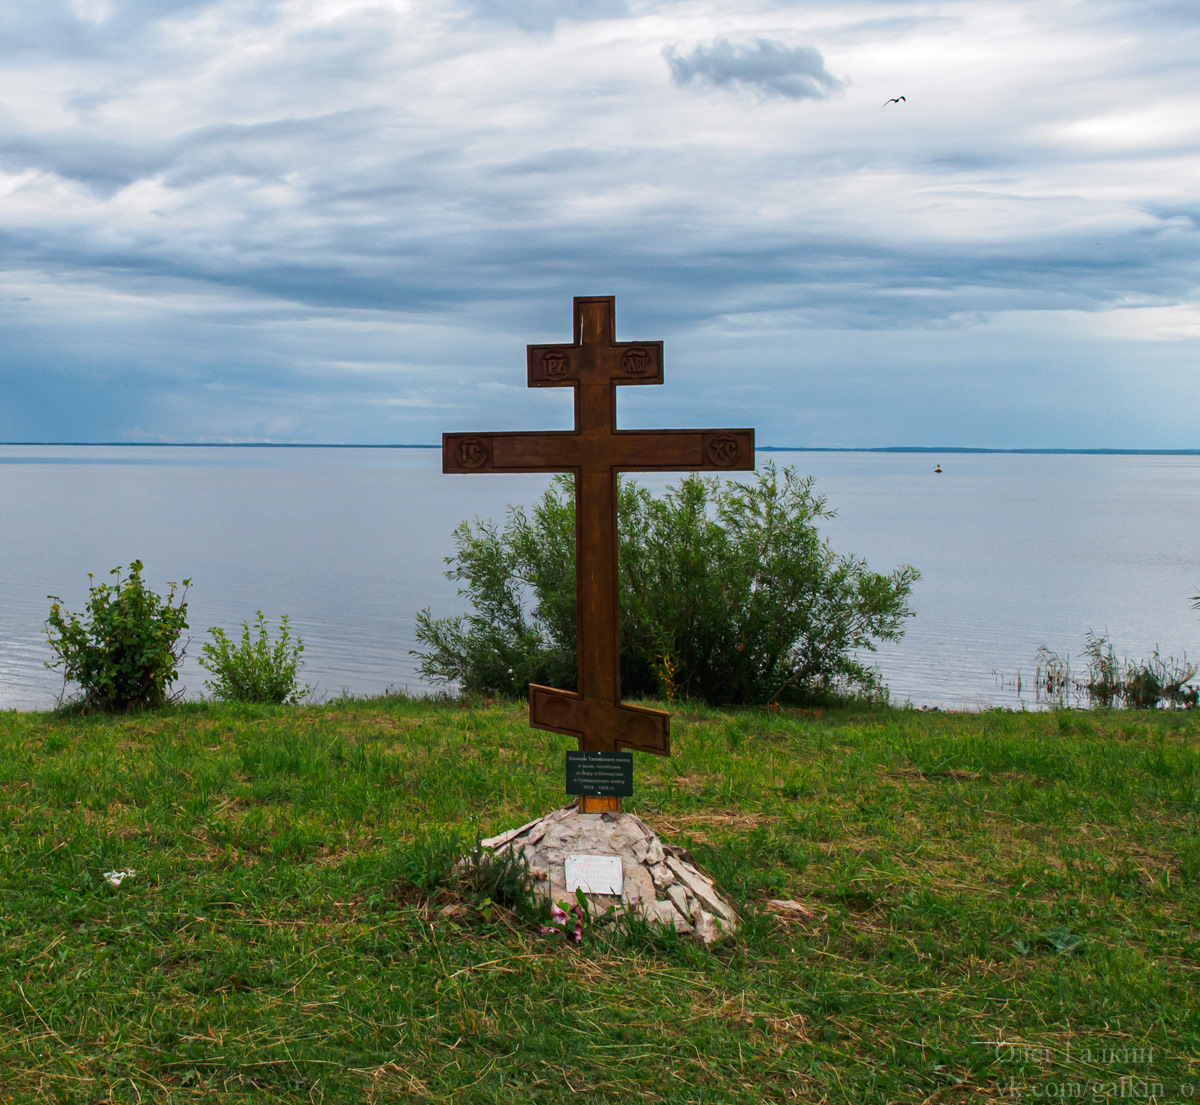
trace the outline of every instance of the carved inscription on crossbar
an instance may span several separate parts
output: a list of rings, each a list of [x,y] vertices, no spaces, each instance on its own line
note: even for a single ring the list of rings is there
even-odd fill
[[[528,347],[527,367],[529,387],[570,387],[574,393],[574,429],[569,431],[443,434],[443,471],[447,473],[494,472],[571,472],[575,479],[576,522],[578,691],[571,692],[534,685],[530,687],[530,726],[575,737],[581,750],[634,750],[669,756],[669,715],[665,712],[621,704],[619,680],[619,605],[616,479],[618,471],[751,470],[754,466],[754,431],[750,429],[675,430],[617,430],[616,425],[616,387],[664,382],[662,342],[615,342],[615,298],[589,297],[574,299],[574,343]]]

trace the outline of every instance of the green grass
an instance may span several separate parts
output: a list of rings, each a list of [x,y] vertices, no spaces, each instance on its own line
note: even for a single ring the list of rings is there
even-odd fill
[[[560,805],[564,738],[528,731],[521,706],[462,707],[396,698],[283,708],[192,705],[120,719],[0,713],[0,1101],[555,1102],[969,1102],[1146,1096],[1179,1102],[1200,1091],[1200,832],[1200,715],[1193,712],[942,715],[901,710],[800,712],[682,710],[673,723],[674,758],[638,757],[633,809],[670,842],[688,846],[745,914],[743,933],[709,951],[648,930],[597,931],[576,948],[496,909],[459,902],[443,872],[459,847]],[[770,897],[799,898],[818,915],[809,925],[779,920],[765,908]],[[114,891],[100,873],[132,866],[138,874]]]

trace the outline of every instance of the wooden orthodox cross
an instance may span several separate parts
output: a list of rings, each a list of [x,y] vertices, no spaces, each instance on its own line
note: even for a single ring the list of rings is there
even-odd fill
[[[753,429],[678,430],[616,430],[616,386],[663,383],[662,342],[619,343],[615,342],[615,297],[574,298],[574,344],[528,346],[527,361],[529,387],[571,387],[574,391],[574,429],[570,431],[443,434],[443,472],[573,472],[575,479],[576,531],[578,692],[530,685],[530,727],[577,737],[580,750],[635,750],[669,756],[669,713],[621,704],[619,680],[619,608],[617,506],[617,471],[751,470],[755,466]],[[620,808],[620,799],[583,798],[579,808],[586,813]]]

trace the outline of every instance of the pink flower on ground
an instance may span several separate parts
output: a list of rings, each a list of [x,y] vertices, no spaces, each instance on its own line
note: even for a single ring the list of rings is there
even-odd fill
[[[579,945],[582,941],[582,934],[583,928],[581,911],[578,906],[572,906],[570,912],[575,914],[576,918],[573,934],[569,931],[568,926],[570,914],[558,905],[552,903],[551,912],[551,925],[541,927],[542,934],[551,934],[560,933],[567,939]]]

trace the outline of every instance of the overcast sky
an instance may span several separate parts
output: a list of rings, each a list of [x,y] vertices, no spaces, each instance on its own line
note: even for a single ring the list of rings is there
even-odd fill
[[[1200,6],[1193,0],[877,0],[717,3],[626,0],[5,0],[0,6],[0,440],[434,442],[444,430],[566,427],[568,396],[524,388],[524,344],[569,340],[572,295],[616,294],[619,339],[665,340],[666,385],[621,398],[622,426],[755,425],[760,444],[1171,448],[1200,447]]]

